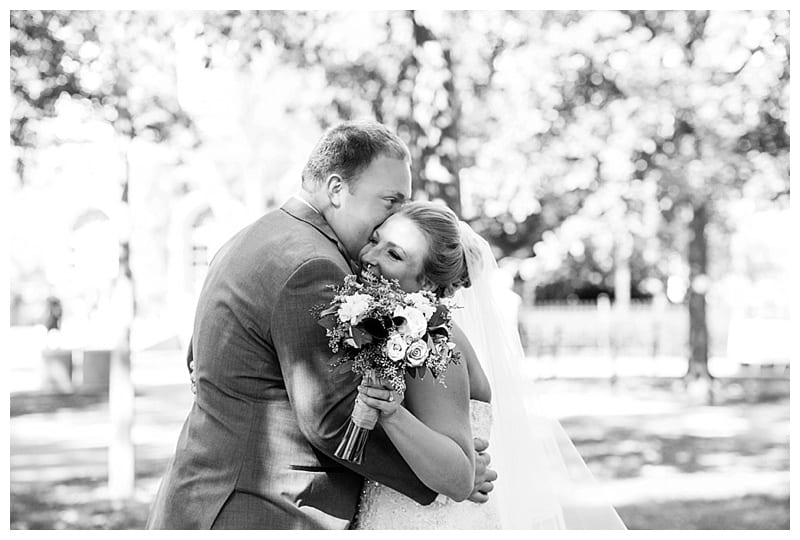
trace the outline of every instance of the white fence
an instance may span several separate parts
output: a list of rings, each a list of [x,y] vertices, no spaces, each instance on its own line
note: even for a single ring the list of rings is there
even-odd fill
[[[596,302],[538,304],[521,308],[519,317],[522,342],[528,356],[554,358],[591,354],[607,358],[623,357],[632,358],[689,358],[689,320],[688,307],[684,305],[632,302],[626,311],[616,310],[606,302]],[[788,366],[790,358],[790,323],[789,319],[734,316],[727,310],[709,303],[707,310],[710,359],[724,359],[738,365],[765,365]]]
[[[540,304],[522,307],[519,319],[523,345],[530,356],[554,356],[569,355],[590,350],[601,351],[613,355],[657,357],[662,356],[685,356],[689,349],[689,320],[688,307],[681,305],[632,302],[626,311],[620,311],[602,302],[592,302]],[[709,356],[725,356],[730,313],[708,306]]]

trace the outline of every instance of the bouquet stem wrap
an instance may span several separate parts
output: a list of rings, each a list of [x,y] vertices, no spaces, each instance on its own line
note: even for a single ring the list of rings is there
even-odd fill
[[[338,458],[358,464],[362,463],[365,448],[369,432],[373,430],[378,420],[379,415],[378,411],[369,407],[357,399],[346,431],[341,441],[334,454]],[[362,379],[372,382],[377,382],[377,376],[374,371],[368,370],[364,375]]]

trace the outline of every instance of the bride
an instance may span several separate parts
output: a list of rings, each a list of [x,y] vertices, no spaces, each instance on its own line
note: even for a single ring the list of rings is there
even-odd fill
[[[389,385],[361,385],[358,399],[379,411],[381,426],[420,480],[441,496],[426,507],[385,486],[366,480],[354,529],[625,529],[623,522],[599,492],[595,480],[559,423],[526,406],[531,399],[520,391],[522,349],[517,330],[497,304],[496,278],[497,266],[488,243],[444,206],[418,202],[406,205],[377,228],[360,254],[361,271],[396,279],[407,292],[426,289],[455,301],[453,338],[462,355],[462,362],[448,367],[445,388],[428,375],[422,379],[408,378],[405,395],[397,395]],[[473,437],[489,438],[493,467],[499,474],[488,502],[465,501],[473,489],[474,467]]]

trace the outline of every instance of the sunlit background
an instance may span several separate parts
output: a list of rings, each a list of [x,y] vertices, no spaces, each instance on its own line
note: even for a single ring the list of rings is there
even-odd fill
[[[212,256],[229,236],[297,192],[304,163],[324,129],[346,119],[375,118],[397,132],[412,149],[414,198],[445,202],[489,241],[518,302],[520,330],[527,353],[525,379],[564,425],[630,528],[789,528],[789,256],[793,239],[789,219],[789,12],[584,11],[580,12],[62,12],[12,11],[10,19],[11,80],[10,249],[11,528],[140,528],[192,399],[184,359],[197,295]]]

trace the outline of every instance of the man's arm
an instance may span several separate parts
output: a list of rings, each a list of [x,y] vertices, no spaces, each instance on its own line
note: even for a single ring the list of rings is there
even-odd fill
[[[345,272],[331,260],[321,258],[308,261],[299,267],[284,284],[274,308],[270,326],[271,337],[280,363],[288,395],[302,433],[312,445],[331,458],[360,474],[390,487],[424,504],[430,503],[437,495],[417,478],[381,429],[377,428],[370,434],[362,465],[336,459],[333,454],[345,432],[354,404],[360,377],[352,372],[347,364],[332,371],[329,365],[332,355],[325,332],[310,311],[315,305],[328,305],[335,295],[328,285],[342,283]]]

